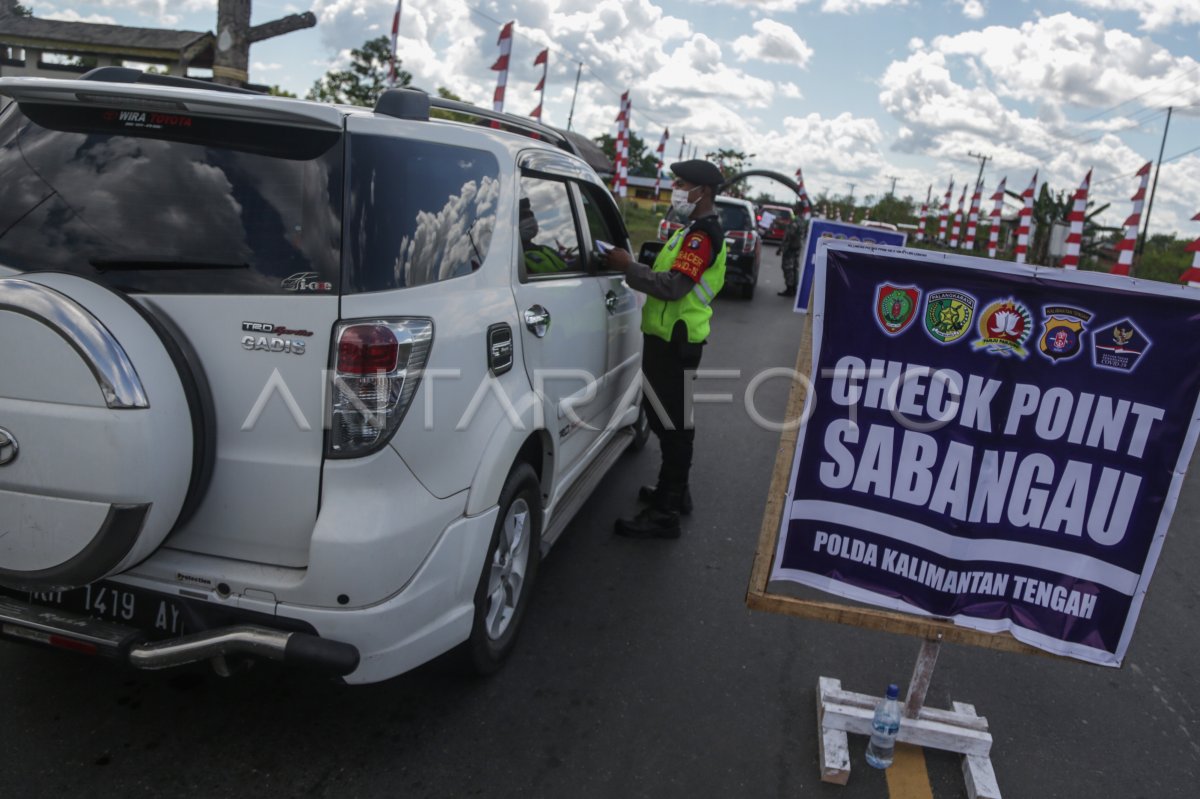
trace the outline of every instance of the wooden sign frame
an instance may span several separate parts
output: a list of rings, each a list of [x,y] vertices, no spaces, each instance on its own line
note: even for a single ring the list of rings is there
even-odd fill
[[[782,519],[799,435],[800,425],[782,431],[745,603],[751,609],[919,637],[924,639],[966,644],[989,649],[1035,655],[1078,663],[1076,659],[1045,651],[1019,641],[1007,632],[991,633],[960,626],[949,620],[835,602],[806,599],[770,592],[768,584],[782,526]],[[803,333],[795,367],[796,373],[811,375],[813,366],[812,337],[813,314],[811,309],[805,316]],[[799,419],[804,409],[807,391],[805,384],[793,381],[784,417],[788,421]]]

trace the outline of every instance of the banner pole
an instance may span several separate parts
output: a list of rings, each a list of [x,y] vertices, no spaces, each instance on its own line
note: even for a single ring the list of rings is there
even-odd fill
[[[942,637],[939,633],[935,638],[923,639],[910,681],[905,702],[904,715],[906,719],[917,719],[923,708],[942,642]]]

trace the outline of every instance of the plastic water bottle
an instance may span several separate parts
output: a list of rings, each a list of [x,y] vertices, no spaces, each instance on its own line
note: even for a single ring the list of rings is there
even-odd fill
[[[869,765],[882,769],[890,767],[893,761],[895,743],[901,720],[901,708],[898,698],[899,690],[897,684],[890,684],[887,689],[886,697],[877,704],[872,723],[872,732],[866,752],[866,759]]]

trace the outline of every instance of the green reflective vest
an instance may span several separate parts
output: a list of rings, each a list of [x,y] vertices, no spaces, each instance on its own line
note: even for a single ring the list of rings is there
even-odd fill
[[[679,300],[667,301],[648,295],[642,314],[642,332],[670,341],[676,322],[682,320],[687,327],[688,339],[690,343],[702,343],[708,338],[710,331],[711,303],[724,285],[727,249],[723,237],[719,241],[720,248],[714,261],[702,274],[700,279],[688,294]],[[679,230],[670,238],[657,257],[653,266],[653,272],[665,272],[671,269],[682,248],[685,236],[690,230],[690,226]]]
[[[543,245],[532,245],[524,251],[524,258],[527,271],[531,273],[549,273],[565,271],[568,266],[560,255],[551,248]]]

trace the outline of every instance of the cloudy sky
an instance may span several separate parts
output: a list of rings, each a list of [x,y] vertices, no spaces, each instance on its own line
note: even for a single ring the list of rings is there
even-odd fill
[[[1094,167],[1093,198],[1114,204],[1105,221],[1117,225],[1127,216],[1139,166],[1159,155],[1168,105],[1174,107],[1152,217],[1153,230],[1190,237],[1200,235],[1200,172],[1200,0],[591,0],[404,0],[399,55],[418,87],[447,87],[469,101],[490,106],[495,80],[496,39],[502,22],[517,21],[505,110],[526,115],[537,105],[535,55],[546,45],[551,51],[544,119],[557,126],[567,126],[578,65],[583,64],[571,127],[590,136],[613,132],[619,94],[631,90],[634,131],[655,145],[665,126],[670,128],[669,161],[678,156],[682,137],[702,152],[726,147],[753,154],[752,166],[789,173],[802,166],[809,192],[880,197],[895,183],[897,194],[924,198],[931,182],[937,197],[952,177],[958,187],[975,179],[981,163],[969,153],[989,155],[984,175],[987,196],[1002,176],[1019,192],[1036,171],[1055,188],[1072,189]],[[349,49],[389,31],[395,2],[388,0],[312,0],[317,27],[253,46],[251,80],[278,85],[303,95],[327,69],[345,64]],[[39,17],[212,31],[216,23],[215,0],[26,0]],[[255,0],[253,24],[306,9],[305,3]]]

